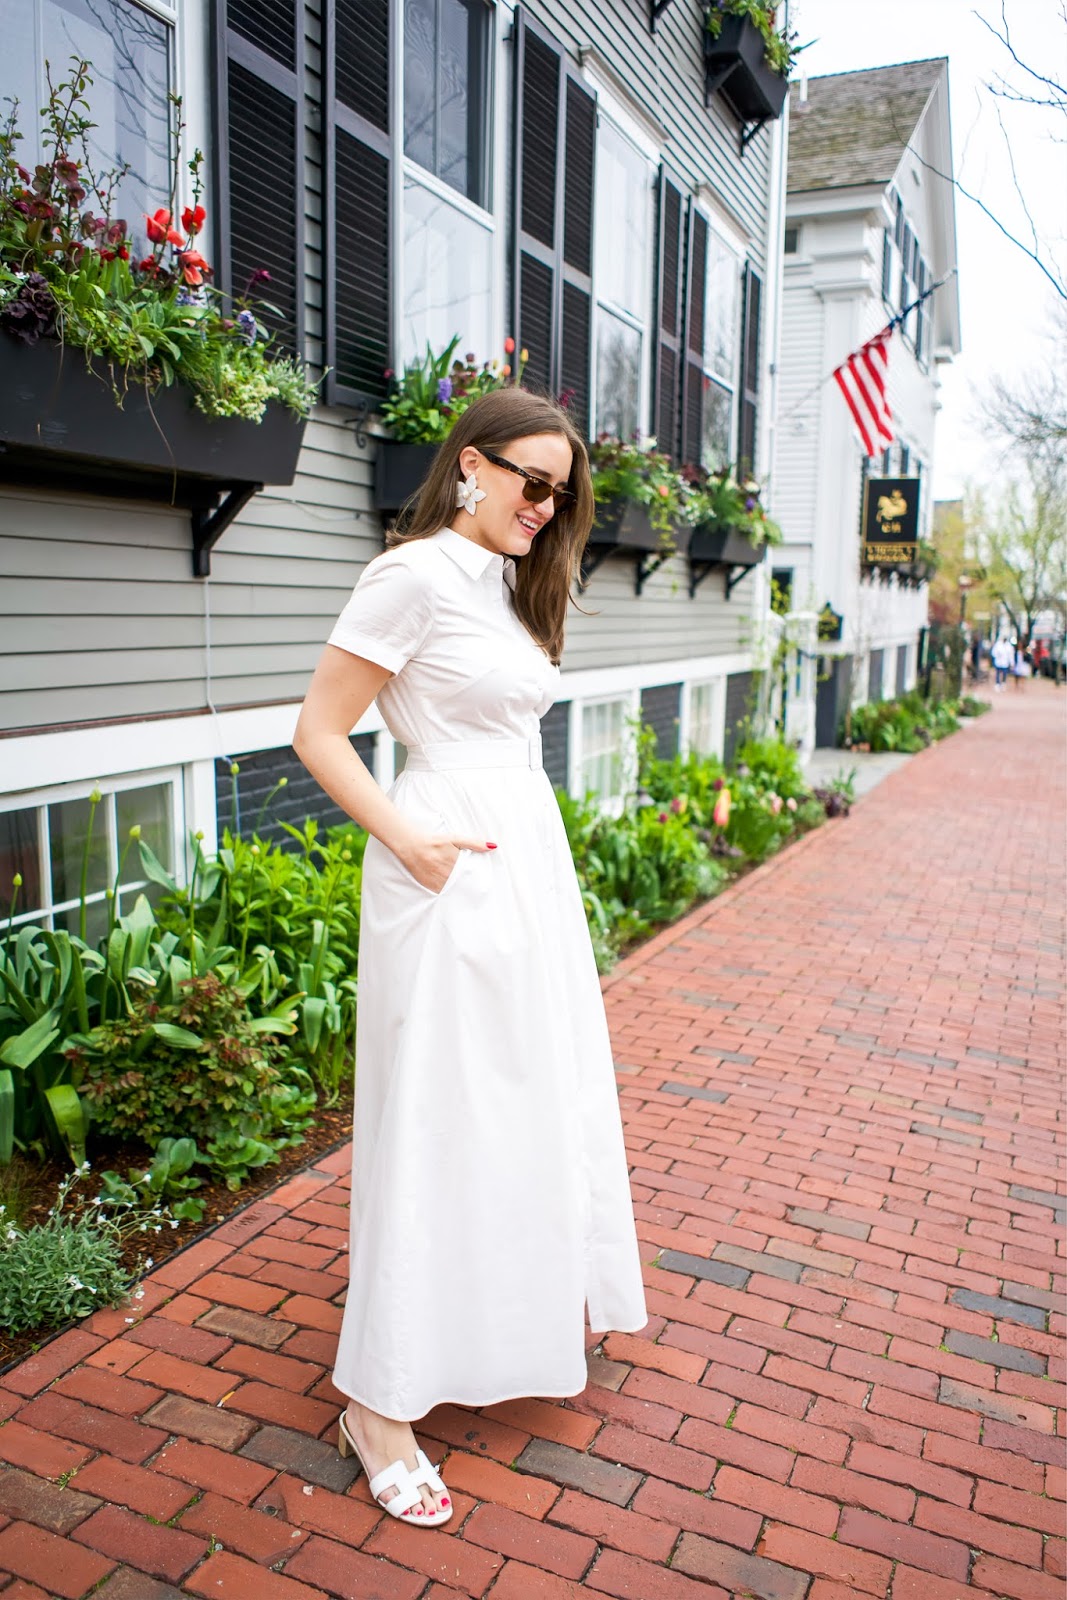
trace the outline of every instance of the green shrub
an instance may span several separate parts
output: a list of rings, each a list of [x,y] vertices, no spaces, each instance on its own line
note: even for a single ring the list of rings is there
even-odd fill
[[[177,1003],[164,1006],[149,998],[137,999],[128,1014],[69,1040],[66,1052],[73,1065],[73,1081],[100,1132],[117,1137],[134,1135],[154,1147],[163,1136],[186,1136],[203,1143],[208,1164],[235,1189],[252,1168],[276,1160],[281,1149],[300,1142],[316,1099],[307,1071],[286,1060],[286,1052],[268,1036],[286,1027],[280,1019],[252,1018],[243,994],[211,973],[184,982]]]
[[[0,1326],[10,1333],[51,1328],[120,1301],[136,1277],[152,1264],[150,1259],[138,1261],[132,1268],[123,1264],[123,1249],[130,1236],[159,1234],[165,1225],[178,1226],[161,1207],[122,1203],[65,1206],[73,1186],[88,1169],[85,1164],[64,1178],[46,1221],[24,1229],[0,1214]]]

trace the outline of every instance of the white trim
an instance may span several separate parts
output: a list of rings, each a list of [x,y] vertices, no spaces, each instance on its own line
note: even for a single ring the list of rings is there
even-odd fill
[[[663,126],[632,100],[608,64],[593,46],[581,46],[578,52],[583,75],[596,93],[598,112],[602,111],[624,136],[653,164],[658,164],[669,135]]]
[[[701,757],[714,756],[721,760],[725,746],[726,692],[726,674],[719,674],[715,676],[689,680],[682,685],[679,731],[679,751],[684,758],[691,753],[690,748],[692,717],[692,692],[699,688],[709,687],[712,692],[711,719],[711,750],[694,752]]]
[[[670,661],[629,664],[619,666],[590,668],[562,674],[558,699],[579,701],[617,697],[629,690],[638,690],[676,682],[700,681],[754,670],[752,652],[729,655],[681,658]]]
[[[640,688],[636,686],[608,694],[591,695],[581,700],[573,700],[570,705],[568,721],[568,762],[567,785],[568,793],[580,799],[584,798],[584,785],[580,784],[581,769],[584,757],[583,714],[588,707],[604,703],[621,703],[623,707],[623,730],[621,778],[622,792],[620,796],[610,797],[602,803],[605,813],[615,815],[620,813],[627,794],[632,791],[636,780],[636,747],[627,725],[630,720],[640,716]]]
[[[172,718],[23,735],[0,740],[0,795],[28,792],[80,779],[90,773],[89,788],[94,780],[198,762],[212,763],[217,759],[290,745],[301,701],[284,704]],[[376,733],[385,725],[374,703],[352,732]],[[191,812],[197,826],[206,828],[204,813]]]

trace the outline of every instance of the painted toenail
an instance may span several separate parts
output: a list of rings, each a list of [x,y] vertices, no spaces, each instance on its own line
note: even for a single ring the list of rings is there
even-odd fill
[[[447,1507],[451,1503],[447,1497],[443,1497],[441,1501],[442,1507]]]

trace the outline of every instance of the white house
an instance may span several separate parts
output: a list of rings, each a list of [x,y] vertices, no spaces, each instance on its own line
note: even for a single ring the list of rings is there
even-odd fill
[[[818,745],[834,744],[847,706],[888,697],[914,686],[927,610],[926,585],[860,565],[860,524],[866,477],[918,478],[920,535],[927,538],[932,524],[931,472],[935,445],[939,366],[960,350],[947,60],[934,59],[804,80],[791,88],[779,407],[774,460],[774,502],[787,542],[775,554],[780,583],[788,585],[792,610],[820,614],[827,606],[841,619],[840,638],[821,642],[814,733]],[[839,387],[829,379],[834,368],[937,282],[942,285],[893,334],[889,357],[889,397],[897,440],[882,456],[868,459]]]

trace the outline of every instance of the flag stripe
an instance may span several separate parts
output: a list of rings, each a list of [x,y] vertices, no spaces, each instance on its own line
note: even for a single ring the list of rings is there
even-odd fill
[[[872,456],[891,444],[895,436],[892,415],[887,396],[888,360],[888,343],[892,329],[886,328],[870,340],[838,367],[833,374],[844,397],[863,442],[867,455]]]

